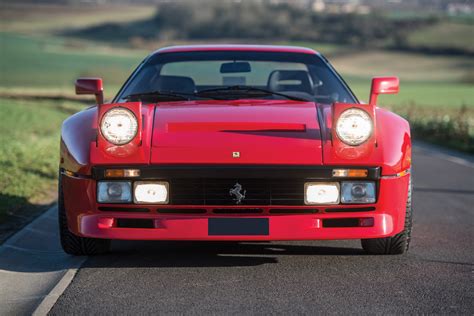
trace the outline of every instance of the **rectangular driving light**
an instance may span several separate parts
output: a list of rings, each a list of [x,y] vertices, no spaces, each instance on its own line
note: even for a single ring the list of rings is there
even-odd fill
[[[134,202],[137,204],[168,204],[169,200],[169,183],[164,181],[136,181],[134,184]]]
[[[305,183],[305,187],[304,189],[305,193],[304,197],[304,201],[306,205],[326,204],[339,204],[339,183],[335,182],[326,183],[320,182],[309,182]]]
[[[138,169],[106,169],[104,174],[106,178],[120,178],[139,177],[140,175],[140,170]]]
[[[353,182],[342,182],[341,197],[341,202],[345,204],[359,204],[376,203],[376,193],[375,182],[369,182],[355,181]]]
[[[131,183],[127,181],[99,181],[97,184],[97,201],[100,203],[132,203],[131,192]]]
[[[332,176],[335,177],[341,177],[346,178],[344,177],[351,178],[364,178],[368,177],[368,170],[366,169],[333,169]]]

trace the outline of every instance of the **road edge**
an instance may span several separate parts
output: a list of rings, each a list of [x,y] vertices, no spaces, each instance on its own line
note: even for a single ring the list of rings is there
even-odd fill
[[[62,252],[59,245],[57,253],[58,252],[63,254],[60,256],[66,256],[70,257],[64,265],[64,269],[57,270],[60,278],[51,290],[41,295],[42,299],[40,303],[36,306],[32,306],[33,311],[31,315],[47,315],[59,298],[67,288],[74,278],[78,270],[87,259],[87,257],[71,257]],[[56,203],[49,208],[21,229],[13,234],[0,245],[0,253],[7,251],[7,249],[23,248],[21,239],[26,235],[31,234],[44,234],[45,230],[42,228],[35,228],[35,225],[37,225],[45,220],[57,222],[55,209],[58,207]],[[48,251],[43,253],[48,256]],[[27,246],[25,249],[29,249]]]
[[[56,303],[59,298],[64,292],[73,280],[77,272],[81,266],[85,259],[78,263],[76,267],[68,269],[61,279],[48,295],[45,296],[42,301],[35,310],[32,314],[34,316],[38,316],[47,315]]]
[[[432,156],[447,161],[460,165],[472,168],[474,168],[474,155],[472,155],[441,146],[433,144],[418,140],[412,142],[413,146],[418,148]]]

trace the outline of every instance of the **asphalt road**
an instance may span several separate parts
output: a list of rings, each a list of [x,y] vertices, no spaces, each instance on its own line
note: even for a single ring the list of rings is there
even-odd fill
[[[354,313],[389,314],[439,313],[474,314],[474,168],[442,158],[417,146],[414,151],[414,227],[412,244],[409,254],[400,256],[371,256],[363,254],[358,241],[246,243],[180,243],[158,242],[118,242],[114,244],[115,253],[88,259],[51,311],[52,315],[77,314],[267,314],[350,314]]]

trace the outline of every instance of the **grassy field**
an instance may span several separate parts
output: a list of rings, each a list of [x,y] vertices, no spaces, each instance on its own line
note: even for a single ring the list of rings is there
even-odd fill
[[[80,5],[74,6],[36,5],[36,6],[17,4],[12,0],[8,3],[2,3],[2,8],[0,11],[0,26],[3,31],[28,34],[32,32],[36,34],[46,34],[48,35],[64,31],[66,29],[75,29],[108,23],[127,21],[128,22],[150,18],[155,14],[155,6],[145,5],[135,5],[131,6],[108,4],[105,6],[94,6]]]
[[[408,44],[422,46],[430,48],[446,48],[446,47],[462,49],[474,52],[474,40],[466,40],[473,36],[474,28],[474,20],[468,21],[446,21],[416,31],[411,33],[408,38]]]
[[[84,42],[69,42],[65,39],[49,36],[30,36],[14,33],[0,33],[0,41],[2,45],[2,57],[0,61],[0,68],[3,74],[0,78],[0,92],[45,91],[73,94],[73,81],[80,76],[99,76],[104,78],[106,97],[112,97],[131,72],[148,53],[148,51],[118,48]],[[370,78],[374,75],[384,75],[389,74],[398,75],[402,81],[400,95],[383,97],[380,104],[395,105],[414,103],[422,105],[451,107],[465,105],[474,106],[474,91],[473,85],[462,81],[474,67],[474,61],[466,57],[427,57],[417,54],[378,51],[374,52],[336,55],[329,59],[348,82],[360,99],[367,100],[370,87]],[[334,46],[321,46],[328,51],[329,56],[338,49]],[[318,44],[310,45],[318,50]],[[301,45],[306,43],[295,43]]]
[[[0,68],[2,72],[0,79],[0,86],[2,90],[13,89],[38,89],[58,91],[69,91],[72,95],[74,80],[81,76],[103,76],[106,86],[106,91],[116,90],[126,79],[130,73],[147,54],[142,51],[134,51],[95,45],[91,47],[90,43],[70,42],[63,38],[58,38],[50,36],[32,36],[13,33],[0,33],[1,50],[2,57],[0,61]]]
[[[60,127],[63,120],[70,115],[84,107],[83,103],[58,101],[29,101],[0,98],[0,115],[3,119],[0,128],[0,179],[2,179],[0,183],[0,242],[7,230],[2,226],[7,222],[22,223],[30,214],[39,212],[47,205],[56,199],[56,174],[58,169],[59,141]]]

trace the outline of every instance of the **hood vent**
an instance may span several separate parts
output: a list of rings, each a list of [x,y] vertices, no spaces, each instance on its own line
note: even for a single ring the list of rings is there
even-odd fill
[[[251,131],[264,131],[268,132],[273,131],[278,132],[282,131],[291,132],[306,132],[306,124],[290,123],[257,122],[175,122],[167,124],[167,132],[206,132]]]

